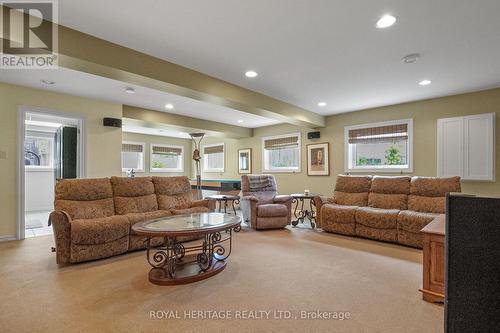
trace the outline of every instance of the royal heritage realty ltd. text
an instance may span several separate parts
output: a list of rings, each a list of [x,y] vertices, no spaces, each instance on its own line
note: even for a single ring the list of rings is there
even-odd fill
[[[186,310],[182,311],[176,310],[153,310],[148,312],[149,319],[156,320],[347,320],[351,319],[351,313],[348,311],[332,311],[310,310],[290,311],[292,310]]]

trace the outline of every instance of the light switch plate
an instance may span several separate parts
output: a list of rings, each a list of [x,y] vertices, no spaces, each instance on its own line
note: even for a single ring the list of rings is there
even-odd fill
[[[7,151],[0,150],[0,159],[7,159]]]

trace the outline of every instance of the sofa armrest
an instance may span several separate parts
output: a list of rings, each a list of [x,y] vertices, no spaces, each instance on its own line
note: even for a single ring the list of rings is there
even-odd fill
[[[276,195],[274,198],[274,202],[277,203],[288,203],[286,202],[291,201],[294,199],[289,195]]]
[[[215,209],[215,204],[216,204],[214,200],[202,199],[204,200],[196,200],[192,201],[191,206],[192,207],[207,207],[212,213]]]
[[[321,218],[321,209],[323,205],[329,203],[333,203],[331,199],[325,196],[315,196],[313,200],[316,208],[316,220],[319,227],[321,227],[322,223]]]
[[[71,250],[70,252],[71,240],[71,218],[67,212],[59,210],[57,210],[52,212],[49,216],[49,225],[52,225],[53,229],[56,248],[56,260],[57,264],[63,264],[70,263],[70,258]]]
[[[256,202],[260,201],[259,200],[256,196],[243,196],[242,195],[241,200],[246,200]]]

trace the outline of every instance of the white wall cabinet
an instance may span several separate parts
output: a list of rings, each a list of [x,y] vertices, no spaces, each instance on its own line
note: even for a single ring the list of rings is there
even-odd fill
[[[463,180],[488,181],[495,181],[495,113],[484,114],[461,117],[438,119],[437,126],[438,132],[437,163],[437,173],[439,177],[461,176]]]

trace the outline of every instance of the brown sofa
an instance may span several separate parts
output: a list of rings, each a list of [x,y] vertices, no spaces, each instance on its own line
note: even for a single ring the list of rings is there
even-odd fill
[[[191,196],[191,187],[187,177],[142,177],[134,178],[112,177],[97,179],[72,179],[58,180],[55,189],[55,210],[50,214],[49,222],[53,227],[56,246],[56,258],[58,264],[79,262],[103,258],[131,251],[145,248],[145,238],[137,235],[132,231],[131,226],[137,223],[172,215],[213,211],[215,207],[213,203],[208,200],[192,201]],[[160,238],[152,239],[153,245],[159,245],[164,241]]]
[[[420,233],[421,229],[439,215],[445,213],[445,195],[449,192],[461,192],[460,177],[442,178],[398,176],[394,177],[368,176],[352,176],[338,175],[333,198],[315,197],[315,203],[317,208],[319,225],[325,231],[346,235],[355,236],[396,243],[414,247],[422,248],[422,237]]]

